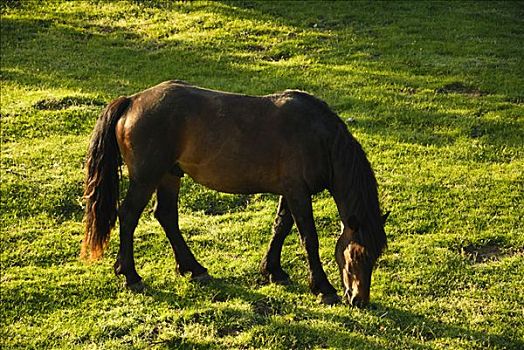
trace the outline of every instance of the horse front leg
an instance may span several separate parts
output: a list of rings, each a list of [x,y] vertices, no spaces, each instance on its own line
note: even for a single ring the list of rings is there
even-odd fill
[[[163,228],[172,247],[177,265],[178,270],[182,275],[190,272],[193,280],[205,280],[210,278],[206,269],[195,258],[181,234],[178,221],[178,197],[180,185],[180,178],[174,175],[168,174],[162,180],[157,189],[157,204],[155,208],[155,216]]]
[[[140,216],[151,197],[153,191],[151,186],[147,186],[139,185],[132,180],[125,198],[119,209],[120,235],[120,246],[118,256],[114,266],[115,275],[124,275],[126,279],[126,286],[132,290],[137,291],[142,291],[144,287],[140,276],[137,272],[135,267],[133,241],[133,236]]]
[[[289,283],[289,275],[281,268],[281,253],[284,241],[290,232],[293,224],[293,219],[286,200],[282,195],[279,200],[279,204],[273,226],[273,235],[270,242],[269,247],[262,261],[260,269],[262,274],[268,278],[270,282],[281,284],[285,284]]]
[[[334,287],[329,282],[320,260],[319,251],[319,244],[317,232],[315,226],[313,215],[311,199],[310,195],[303,192],[297,192],[286,196],[287,201],[292,214],[299,231],[302,243],[305,248],[310,271],[310,279],[309,284],[311,292],[316,295],[320,294],[323,303],[330,305],[340,302],[339,298]]]

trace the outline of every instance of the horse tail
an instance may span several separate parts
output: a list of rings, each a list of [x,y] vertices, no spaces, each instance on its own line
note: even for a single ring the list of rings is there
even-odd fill
[[[119,97],[108,105],[97,120],[91,139],[88,151],[86,165],[86,174],[84,192],[84,197],[86,204],[84,219],[85,225],[85,234],[81,249],[81,258],[95,260],[100,258],[109,240],[111,230],[116,223],[119,194],[119,167],[121,163],[121,156],[116,137],[115,131],[117,122],[129,106],[131,100],[126,97]]]

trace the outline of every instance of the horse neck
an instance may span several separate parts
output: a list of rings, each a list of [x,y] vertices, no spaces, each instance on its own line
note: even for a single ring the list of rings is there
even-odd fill
[[[347,132],[338,135],[333,151],[333,180],[331,191],[339,212],[341,220],[345,227],[353,227],[356,219],[357,225],[363,228],[362,241],[372,252],[372,256],[379,256],[386,243],[378,200],[377,183],[373,172],[364,152],[359,143]]]
[[[347,225],[350,218],[354,216],[361,222],[369,208],[369,206],[374,207],[378,202],[375,177],[368,160],[361,146],[346,129],[342,129],[337,135],[333,148],[332,160],[333,174],[331,191],[337,205],[342,222]]]
[[[360,224],[364,218],[365,213],[362,207],[362,200],[358,191],[353,191],[349,188],[348,183],[342,183],[338,186],[334,186],[335,190],[332,190],[331,193],[333,197],[337,207],[341,221],[345,227],[353,227],[355,223],[355,218]]]
[[[348,199],[351,197],[343,196],[344,197],[334,194],[333,195],[334,199],[339,213],[340,219],[344,227],[353,227],[353,218],[357,217],[356,212],[357,214],[357,206],[355,202]]]

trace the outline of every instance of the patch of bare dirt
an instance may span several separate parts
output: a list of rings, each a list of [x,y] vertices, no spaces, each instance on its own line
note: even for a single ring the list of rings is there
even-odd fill
[[[518,248],[503,248],[496,244],[489,244],[480,246],[473,244],[471,244],[461,248],[462,254],[466,255],[473,263],[482,263],[492,261],[498,261],[502,258],[507,256],[511,256],[517,254],[524,254],[524,248],[516,249]]]
[[[485,91],[483,91],[476,87],[465,84],[461,82],[453,82],[448,84],[447,84],[442,87],[435,90],[436,93],[447,94],[454,93],[459,94],[463,94],[476,97],[483,96],[487,94]]]

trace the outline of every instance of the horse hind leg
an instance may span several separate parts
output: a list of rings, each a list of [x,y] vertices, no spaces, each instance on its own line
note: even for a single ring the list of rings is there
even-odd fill
[[[154,190],[154,186],[143,185],[131,180],[125,199],[119,209],[118,213],[120,225],[120,244],[118,256],[114,266],[115,273],[118,275],[124,275],[126,279],[126,286],[135,291],[141,291],[143,288],[142,280],[137,272],[135,267],[133,243],[133,237],[139,218],[145,207],[149,201]]]
[[[180,184],[180,178],[171,174],[165,175],[157,189],[157,204],[155,210],[155,216],[163,228],[172,247],[177,265],[179,273],[185,274],[190,272],[193,280],[203,280],[210,279],[207,270],[195,258],[181,234],[178,221],[178,199]]]
[[[269,247],[262,261],[260,269],[262,274],[268,278],[270,282],[281,284],[285,284],[289,283],[289,275],[281,268],[281,253],[284,241],[290,232],[293,225],[293,219],[285,198],[282,195],[279,200],[279,204],[273,226],[273,235],[270,242]]]

